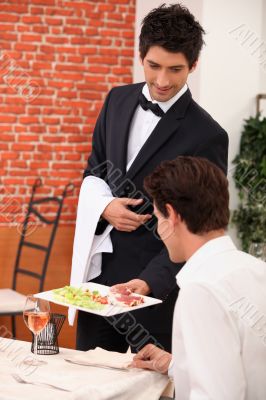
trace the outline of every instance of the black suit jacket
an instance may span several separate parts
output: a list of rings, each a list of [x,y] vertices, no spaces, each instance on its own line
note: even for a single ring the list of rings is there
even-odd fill
[[[144,214],[151,212],[152,203],[146,198],[146,194],[143,188],[143,180],[149,174],[164,160],[170,160],[175,158],[179,155],[185,155],[205,157],[216,164],[226,173],[227,169],[228,143],[228,137],[226,133],[213,118],[192,99],[190,91],[186,91],[161,119],[139,152],[130,169],[126,172],[127,151],[128,137],[132,118],[138,104],[138,97],[145,83],[139,83],[115,88],[110,91],[97,121],[94,132],[92,150],[84,176],[94,175],[106,180],[116,197],[141,197],[145,199],[145,207],[141,206],[142,210],[135,210]],[[177,292],[175,276],[182,266],[171,262],[166,249],[156,234],[156,228],[154,219],[148,223],[148,227],[142,226],[135,231],[129,233],[112,230],[111,235],[114,250],[113,254],[103,254],[102,273],[98,281],[108,285],[127,281],[134,278],[144,279],[153,291],[151,295],[164,300],[163,304],[152,309],[148,308],[135,313],[146,327],[157,332],[171,332],[172,316]],[[106,221],[100,221],[98,228],[100,233],[106,226]]]

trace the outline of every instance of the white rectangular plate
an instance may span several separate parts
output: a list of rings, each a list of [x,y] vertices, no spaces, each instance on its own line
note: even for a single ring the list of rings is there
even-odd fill
[[[136,306],[130,307],[125,307],[114,305],[108,304],[101,310],[94,310],[77,306],[71,305],[54,299],[54,295],[52,290],[49,291],[43,292],[35,294],[35,298],[36,297],[47,300],[53,303],[64,306],[73,308],[79,310],[94,314],[101,315],[106,317],[116,315],[122,313],[131,311],[155,305],[161,303],[162,301],[158,299],[146,296],[142,296],[144,299],[144,303]],[[110,287],[103,285],[90,282],[86,282],[88,283],[84,283],[79,287],[87,288],[92,291],[94,290],[98,290],[101,296],[106,296],[109,292]]]

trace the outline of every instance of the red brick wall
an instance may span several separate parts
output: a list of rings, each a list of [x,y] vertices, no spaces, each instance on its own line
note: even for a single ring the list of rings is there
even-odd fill
[[[74,223],[78,193],[84,167],[91,148],[91,139],[94,125],[103,101],[111,87],[132,82],[132,73],[134,38],[135,0],[88,0],[84,1],[44,0],[0,0],[0,177],[0,225],[12,225],[23,218],[30,193],[30,188],[36,177],[43,177],[43,187],[37,192],[41,195],[58,195],[69,181],[73,182],[77,188],[72,195],[66,200],[61,219],[61,224]]]

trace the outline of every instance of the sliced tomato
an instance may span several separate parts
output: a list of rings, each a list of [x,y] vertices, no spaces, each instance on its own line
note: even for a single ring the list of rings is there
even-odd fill
[[[101,304],[108,304],[108,300],[107,296],[105,297],[101,297],[99,300]]]

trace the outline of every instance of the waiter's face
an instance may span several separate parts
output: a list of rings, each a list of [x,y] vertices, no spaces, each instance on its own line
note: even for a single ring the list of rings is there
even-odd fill
[[[186,58],[183,53],[170,53],[160,46],[151,46],[143,60],[141,60],[144,69],[145,79],[149,88],[149,91],[152,99],[160,102],[164,102],[169,100],[178,93],[185,84],[187,80],[188,74],[195,70],[196,62],[190,69]]]

